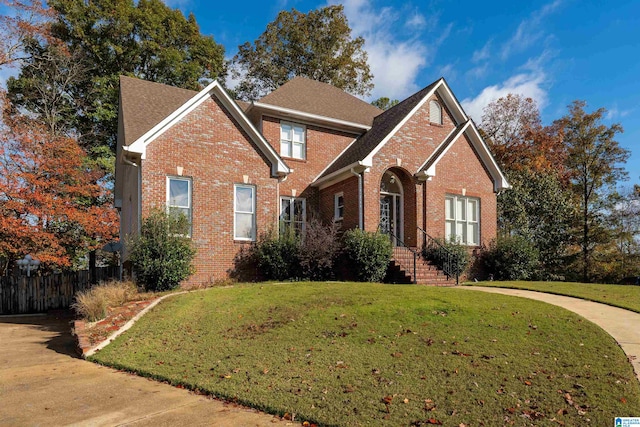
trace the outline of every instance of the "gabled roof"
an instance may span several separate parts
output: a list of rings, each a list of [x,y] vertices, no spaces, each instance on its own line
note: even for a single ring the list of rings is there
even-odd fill
[[[322,175],[324,177],[342,169],[347,166],[359,161],[363,161],[391,132],[395,128],[397,127],[432,89],[439,82],[435,82],[379,115],[375,118],[371,129],[347,148],[347,150],[326,169]]]
[[[260,99],[255,105],[259,107],[273,106],[282,109],[306,113],[311,115],[329,118],[344,122],[362,125],[368,128],[372,125],[374,117],[382,113],[382,110],[368,103],[329,84],[302,77],[295,77],[274,91]]]
[[[470,119],[463,123],[457,126],[453,131],[432,154],[418,170],[415,175],[429,180],[436,175],[436,166],[453,144],[462,136],[466,136],[488,172],[492,178],[494,183],[494,191],[497,192],[511,188],[505,176],[499,167],[484,140],[481,136],[472,120]]]
[[[370,130],[357,139],[330,165],[320,174],[313,184],[321,187],[338,180],[352,169],[359,171],[372,165],[374,156],[421,107],[430,98],[437,92],[444,102],[453,117],[456,127],[432,154],[415,174],[429,177],[434,175],[428,175],[426,171],[432,172],[438,162],[456,140],[464,133],[468,136],[493,179],[496,192],[510,186],[477,130],[450,89],[443,77],[383,113],[376,117]]]
[[[262,135],[249,120],[240,106],[227,93],[218,82],[214,81],[200,92],[191,91],[191,96],[174,108],[165,116],[160,118],[155,124],[151,119],[135,122],[137,126],[133,127],[136,133],[144,132],[133,140],[125,133],[125,140],[124,151],[139,154],[144,160],[146,153],[146,147],[180,120],[212,96],[215,96],[249,136],[259,149],[272,162],[272,176],[285,175],[292,172]],[[154,121],[161,116],[161,112],[168,111],[167,104],[176,105],[179,100],[163,101],[159,99],[159,94],[169,96],[173,93],[168,86],[161,88],[154,83],[147,87],[152,89],[153,95],[146,99],[153,105],[138,104],[142,111],[150,109],[154,111]],[[122,99],[123,116],[125,116],[125,104],[129,103],[126,111],[132,113],[130,104],[135,104],[128,95]],[[135,88],[139,89],[144,85],[133,83]],[[184,92],[176,96],[181,101]],[[154,102],[160,103],[161,107],[153,106]]]
[[[198,93],[194,91],[175,87],[125,76],[120,76],[120,99],[124,129],[124,145],[129,145],[158,123],[176,110],[188,100]]]

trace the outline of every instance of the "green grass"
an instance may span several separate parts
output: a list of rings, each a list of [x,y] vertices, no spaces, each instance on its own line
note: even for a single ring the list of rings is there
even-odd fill
[[[624,353],[610,336],[593,324],[568,311],[536,301],[453,289],[398,285],[323,283],[293,283],[237,286],[233,288],[220,288],[168,298],[92,359],[97,362],[149,376],[277,414],[295,414],[295,419],[326,425],[421,425],[431,419],[449,426],[512,425],[612,425],[614,416],[637,416],[640,412],[640,386]]]
[[[537,291],[560,295],[569,296],[606,304],[640,313],[640,286],[603,284],[592,284],[565,282],[539,282],[517,281],[493,281],[487,282],[466,283],[467,285],[496,287]]]

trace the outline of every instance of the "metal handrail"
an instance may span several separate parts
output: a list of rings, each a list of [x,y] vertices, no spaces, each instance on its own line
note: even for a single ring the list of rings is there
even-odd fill
[[[391,237],[393,237],[396,243],[396,246],[401,246],[409,250],[413,255],[413,283],[417,285],[417,259],[419,252],[415,250],[407,245],[394,233],[390,229],[383,234],[387,234]],[[378,230],[380,230],[380,226],[378,226]]]
[[[442,244],[441,242],[427,234],[425,230],[418,226],[417,228],[423,235],[423,250],[435,246],[437,247],[438,258],[442,261],[440,267],[447,277],[447,279],[453,276],[456,280],[456,285],[459,285],[459,272],[457,266],[457,256]]]

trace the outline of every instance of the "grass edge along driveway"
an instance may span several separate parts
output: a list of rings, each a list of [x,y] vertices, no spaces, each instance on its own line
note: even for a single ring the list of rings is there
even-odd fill
[[[512,423],[542,425],[610,425],[616,416],[636,416],[640,411],[640,386],[624,353],[606,332],[571,312],[544,303],[492,294],[462,293],[454,289],[413,286],[345,283],[295,283],[285,284],[245,285],[178,296],[164,301],[119,338],[92,358],[97,362],[127,370],[277,414],[296,414],[296,419],[324,425],[427,425],[440,422],[446,425],[500,425]]]
[[[494,287],[535,291],[579,298],[591,301],[605,304],[639,313],[640,313],[640,286],[626,285],[602,284],[592,284],[572,282],[551,282],[519,281],[485,281],[483,282],[471,282],[465,283],[465,285],[474,286]]]

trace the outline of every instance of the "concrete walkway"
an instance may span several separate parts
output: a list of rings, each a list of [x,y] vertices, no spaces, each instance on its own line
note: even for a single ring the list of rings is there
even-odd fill
[[[637,377],[640,382],[640,314],[631,311],[581,299],[532,291],[488,287],[470,286],[462,286],[457,289],[495,293],[527,298],[541,301],[561,307],[576,313],[599,326],[613,337],[623,349],[633,366]]]
[[[79,359],[75,354],[75,342],[69,331],[69,317],[48,315],[25,317],[0,317],[0,426],[59,426],[63,425],[100,426],[170,426],[179,425],[202,426],[273,426],[294,424],[266,414],[196,395],[187,391],[101,366]]]

